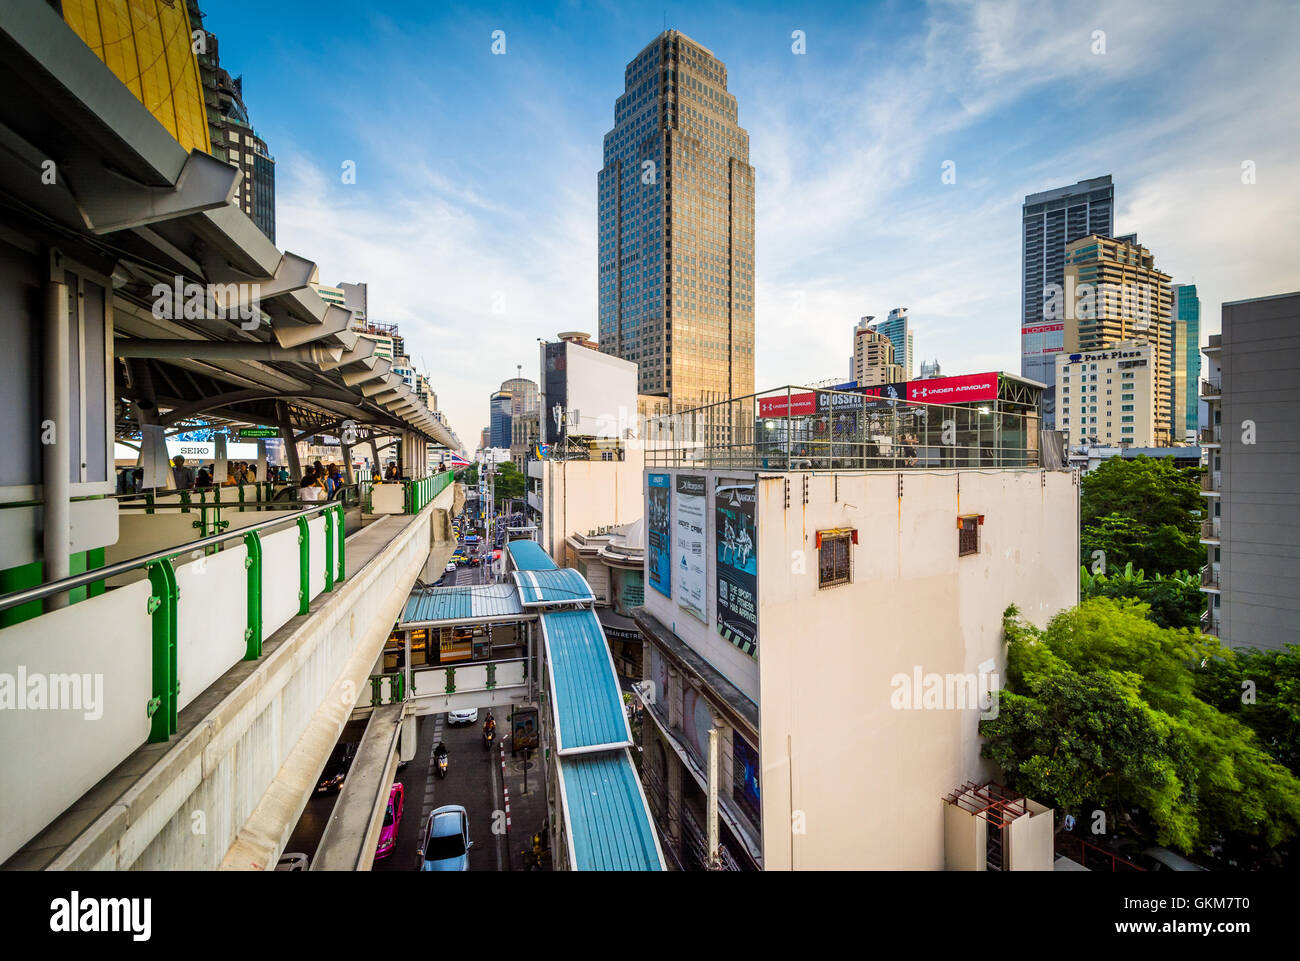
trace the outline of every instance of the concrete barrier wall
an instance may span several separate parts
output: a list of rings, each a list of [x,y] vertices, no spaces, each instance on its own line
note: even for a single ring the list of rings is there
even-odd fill
[[[360,572],[354,572],[301,623],[268,642],[260,662],[243,662],[195,701],[191,710],[203,712],[201,722],[176,738],[145,773],[50,865],[55,869],[271,869],[310,794],[319,770],[338,735],[430,549],[432,505],[394,536]],[[362,530],[350,542],[366,536]]]

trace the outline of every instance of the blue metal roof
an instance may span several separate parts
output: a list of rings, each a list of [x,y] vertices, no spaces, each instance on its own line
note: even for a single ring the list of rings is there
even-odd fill
[[[514,569],[525,571],[550,570],[557,569],[557,564],[535,541],[519,539],[508,543],[506,549],[510,557]]]
[[[577,570],[563,569],[531,571],[516,571],[513,576],[519,588],[522,607],[532,607],[541,605],[592,603],[595,599],[593,592],[583,576]]]
[[[546,646],[547,666],[551,676],[552,698],[558,753],[625,746],[631,743],[631,735],[607,643],[595,613],[588,609],[542,614],[540,618]]]
[[[413,591],[408,598],[400,622],[401,624],[438,622],[461,623],[479,618],[526,615],[520,603],[518,591],[511,584],[492,584],[444,587]]]
[[[620,750],[559,758],[560,780],[563,788],[566,833],[571,853],[571,867],[575,870],[666,870],[640,784],[626,748]]]

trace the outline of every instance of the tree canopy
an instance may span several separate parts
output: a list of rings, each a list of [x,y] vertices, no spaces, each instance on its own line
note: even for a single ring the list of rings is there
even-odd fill
[[[1199,489],[1200,468],[1177,468],[1170,459],[1141,456],[1131,459],[1113,457],[1082,478],[1081,486],[1081,563],[1091,566],[1095,551],[1103,550],[1108,570],[1130,562],[1150,574],[1199,569],[1205,562],[1205,550],[1199,543],[1199,520],[1205,505]]]
[[[1201,668],[1227,656],[1216,640],[1189,630],[1162,629],[1149,619],[1146,604],[1098,596],[1054,618],[1044,631],[1022,623],[1014,606],[1005,613],[1003,626],[1008,645],[1007,687],[1000,693],[998,717],[981,723],[985,754],[1002,768],[1009,787],[1065,813],[1086,816],[1098,808],[1107,812],[1109,824],[1128,823],[1134,831],[1187,853],[1207,851],[1237,837],[1274,847],[1300,832],[1300,780],[1275,761],[1250,725],[1196,695]]]

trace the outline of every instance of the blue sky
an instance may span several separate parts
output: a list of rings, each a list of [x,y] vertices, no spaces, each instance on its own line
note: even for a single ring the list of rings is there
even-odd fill
[[[537,339],[570,329],[596,331],[596,177],[626,63],[668,24],[708,47],[725,62],[756,170],[756,349],[758,388],[847,376],[852,327],[860,316],[909,306],[918,356],[939,359],[946,373],[1019,368],[1020,208],[1024,194],[1110,173],[1116,180],[1117,233],[1135,232],[1175,282],[1196,282],[1202,298],[1202,339],[1219,328],[1220,302],[1300,289],[1300,66],[1300,5],[1293,3],[1079,3],[677,4],[563,3],[550,6],[207,0],[205,25],[219,36],[222,66],[243,77],[250,115],[277,160],[277,244],[318,262],[323,283],[368,281],[372,319],[399,323],[417,365],[431,374],[441,407],[471,450],[487,420],[487,395],[517,370],[537,379]],[[494,30],[505,31],[506,55],[490,52]],[[356,184],[342,184],[342,163],[356,162]],[[805,32],[806,54],[792,53],[794,30]],[[956,183],[942,183],[944,161],[955,164]],[[1241,182],[1247,161],[1254,163],[1255,184]]]

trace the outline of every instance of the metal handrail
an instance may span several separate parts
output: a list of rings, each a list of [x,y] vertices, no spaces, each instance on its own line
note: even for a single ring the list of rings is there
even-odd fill
[[[180,545],[152,552],[22,591],[0,596],[0,611],[36,601],[135,570],[152,562],[243,537],[249,533],[283,523],[287,520],[303,517],[340,506],[338,502],[321,502],[310,508],[291,512],[230,531],[212,535]]]

